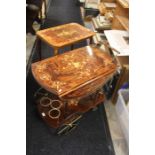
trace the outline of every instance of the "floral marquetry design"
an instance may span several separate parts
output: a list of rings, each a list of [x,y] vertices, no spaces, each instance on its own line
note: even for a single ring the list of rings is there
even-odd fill
[[[81,40],[83,40],[91,37],[96,34],[95,33],[88,29],[84,27],[79,24],[75,23],[71,23],[62,25],[59,26],[53,27],[38,31],[37,34],[37,36],[44,40],[46,42],[53,47],[57,47],[58,48],[75,43]]]
[[[102,86],[106,81],[116,70],[116,65],[108,54],[95,47],[90,46],[86,46],[86,47],[81,48],[59,55],[37,62],[32,64],[32,72],[35,78],[41,86],[45,88],[47,90],[56,94],[60,97],[64,97],[65,96],[67,98],[83,96],[93,91],[93,89],[95,90]]]

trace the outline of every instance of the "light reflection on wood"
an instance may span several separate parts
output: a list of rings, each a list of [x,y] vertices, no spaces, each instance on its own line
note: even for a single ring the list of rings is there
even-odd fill
[[[65,96],[70,98],[72,96],[76,97],[77,96],[88,94],[90,90],[90,93],[94,88],[94,90],[103,85],[106,81],[106,79],[110,77],[116,70],[116,64],[115,64],[110,56],[96,47],[86,46],[66,53],[37,62],[32,64],[32,72],[34,76],[34,77],[41,86],[47,90],[61,97]],[[91,50],[91,55],[89,50],[89,52],[88,53],[88,49]]]

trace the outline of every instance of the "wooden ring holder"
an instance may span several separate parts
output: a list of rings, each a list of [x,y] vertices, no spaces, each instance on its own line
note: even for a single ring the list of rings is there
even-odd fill
[[[62,106],[63,105],[61,101],[59,100],[52,100],[51,104],[50,105],[51,108],[56,109],[60,109]]]
[[[48,116],[53,119],[58,119],[59,118],[61,113],[59,109],[55,108],[51,109],[48,113]]]
[[[42,97],[40,100],[40,105],[43,107],[47,107],[51,105],[52,101],[49,97]]]

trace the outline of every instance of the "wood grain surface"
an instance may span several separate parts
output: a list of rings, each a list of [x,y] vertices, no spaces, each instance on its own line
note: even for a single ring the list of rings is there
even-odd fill
[[[52,27],[47,29],[41,30],[37,32],[37,36],[47,43],[51,46],[57,48],[63,47],[69,45],[70,45],[79,41],[92,37],[95,33],[88,29],[84,27],[79,24],[75,23],[68,23],[70,24],[59,25],[61,26]]]
[[[50,106],[46,107],[42,107],[39,102],[37,105],[37,106],[39,113],[42,118],[50,127],[57,128],[61,126],[63,124],[67,124],[71,122],[76,118],[77,114],[81,114],[86,112],[100,104],[104,101],[104,94],[99,93],[95,93],[91,95],[82,99],[77,103],[79,104],[75,104],[74,101],[71,104],[68,100],[67,107],[63,101],[63,105],[60,109],[60,117],[56,119],[53,119],[49,117],[49,112],[51,109],[51,107]],[[53,100],[53,97],[52,98]],[[43,114],[45,115],[42,115]]]
[[[98,48],[91,46],[87,46],[75,50],[46,59],[32,64],[32,72],[34,77],[39,84],[44,88],[50,92],[51,92],[57,95],[61,98],[65,96],[66,98],[77,97],[83,96],[86,95],[102,86],[111,75],[115,73],[117,65],[113,62],[112,58],[106,53]]]

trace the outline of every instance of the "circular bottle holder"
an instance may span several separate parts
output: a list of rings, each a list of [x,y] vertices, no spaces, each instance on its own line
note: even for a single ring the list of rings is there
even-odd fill
[[[40,105],[44,107],[47,107],[51,105],[52,101],[49,97],[42,97],[40,100]]]
[[[50,103],[51,108],[56,109],[60,109],[61,108],[63,104],[62,101],[58,100],[52,100],[51,105]]]
[[[59,118],[61,113],[59,109],[53,108],[55,109],[51,109],[48,113],[49,117],[53,119],[58,119]]]

